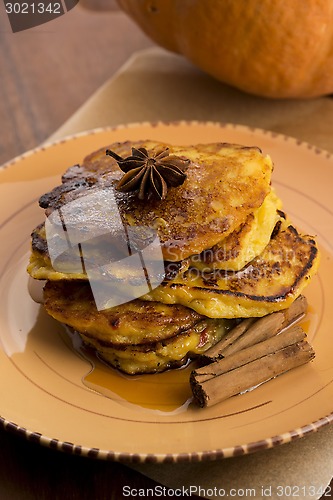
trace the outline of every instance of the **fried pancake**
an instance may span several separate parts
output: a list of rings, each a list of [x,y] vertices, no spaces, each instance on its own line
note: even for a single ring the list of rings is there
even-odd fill
[[[286,217],[280,210],[282,205],[281,201],[272,190],[266,197],[262,205],[247,217],[245,222],[227,237],[216,245],[198,255],[191,256],[189,260],[184,260],[179,263],[165,263],[166,280],[173,278],[175,273],[186,271],[189,265],[205,272],[216,269],[237,270],[242,268],[255,257],[260,254],[269,241],[274,227],[278,220]],[[71,260],[66,273],[66,262],[62,263],[63,272],[53,269],[49,255],[44,222],[34,229],[32,236],[32,251],[28,268],[29,273],[34,279],[51,280],[87,280],[87,274],[80,269],[73,273]],[[121,281],[125,278],[120,261],[118,269],[118,276],[112,276],[113,279],[117,278]],[[138,275],[130,276],[126,275],[126,280],[131,282],[141,278],[141,270],[138,268]],[[94,254],[95,263],[100,257]],[[97,244],[94,252],[101,248],[100,243],[97,250]],[[75,247],[70,251],[75,252]],[[92,243],[92,253],[94,248]]]
[[[187,177],[184,183],[176,188],[170,187],[165,200],[138,200],[136,193],[125,193],[114,191],[122,222],[126,226],[147,226],[155,229],[159,235],[164,259],[168,261],[180,261],[194,254],[198,254],[216,244],[242,224],[250,213],[261,206],[266,196],[270,191],[270,181],[272,169],[272,162],[268,156],[264,156],[258,148],[223,143],[205,144],[193,146],[175,146],[151,141],[129,142],[123,143],[114,143],[107,147],[121,156],[131,155],[131,147],[144,147],[149,151],[155,151],[168,147],[171,154],[190,159],[190,164],[186,171]],[[47,216],[54,210],[67,206],[73,201],[102,189],[115,185],[123,175],[116,161],[105,153],[106,147],[85,158],[81,166],[75,165],[63,175],[63,184],[40,198],[40,206],[46,209]],[[65,223],[87,224],[87,214],[84,210],[80,215],[76,210],[71,219],[70,213]],[[104,214],[96,213],[90,217],[98,217],[100,229],[106,224],[105,231],[109,231]],[[115,223],[114,232],[122,230]]]
[[[137,299],[106,310],[98,311],[88,282],[80,282],[76,281],[70,282],[59,281],[55,282],[47,282],[44,288],[44,307],[50,316],[84,334],[90,338],[94,338],[103,344],[111,344],[115,347],[121,345],[131,344],[135,345],[156,342],[167,339],[194,327],[204,317],[193,310],[178,304],[169,305],[158,302],[148,302]]]
[[[208,272],[215,269],[232,270],[237,271],[241,269],[261,253],[269,242],[276,223],[285,215],[280,212],[282,203],[273,190],[266,197],[262,205],[247,217],[246,221],[237,229],[216,245],[198,255],[190,257],[190,265],[204,272]]]
[[[275,234],[261,255],[256,258],[247,266],[238,272],[230,272],[218,271],[204,275],[195,269],[190,269],[181,276],[176,277],[172,282],[164,283],[142,298],[146,300],[154,300],[169,304],[178,303],[194,309],[198,313],[211,317],[237,318],[242,317],[259,317],[289,307],[294,300],[298,297],[318,268],[319,262],[319,255],[317,246],[311,236],[301,235],[291,225]]]
[[[129,374],[161,372],[169,368],[183,365],[188,359],[204,352],[210,347],[216,344],[222,337],[235,323],[231,320],[206,318],[189,308],[179,305],[168,305],[158,302],[148,302],[137,299],[122,305],[103,311],[97,311],[88,282],[68,282],[58,281],[48,282],[44,288],[44,306],[49,315],[76,331],[81,337],[85,343],[97,351],[98,356],[113,366]]]
[[[221,340],[234,323],[231,321],[221,319],[219,320],[206,318],[187,330],[163,341],[147,344],[115,346],[78,332],[84,342],[95,350],[99,357],[114,367],[130,375],[146,373],[155,373],[165,371],[166,369],[179,367],[185,364],[189,360],[204,352]]]
[[[61,270],[55,270],[52,265],[49,254],[45,231],[45,224],[43,223],[35,228],[32,234],[32,248],[27,269],[32,278],[40,280],[60,281],[61,280],[88,280],[87,275],[81,264],[77,269],[73,270],[73,255],[80,258],[79,248],[72,247],[68,262],[62,260]],[[142,283],[142,269],[131,267],[129,275],[129,267],[122,266],[121,259],[116,269],[113,267],[113,274],[108,274],[112,279],[113,283],[117,281],[121,284],[125,279],[127,284],[133,285]],[[174,278],[178,273],[183,272],[189,267],[189,259],[178,262],[164,262],[164,280],[169,280]],[[103,247],[109,244],[107,240],[104,245],[100,242],[94,246],[95,239],[90,248],[86,244],[85,251],[85,256],[94,261],[96,267],[99,260],[103,266],[107,260],[103,255]]]
[[[56,271],[52,266],[48,250],[45,231],[45,224],[43,223],[35,228],[31,234],[32,240],[32,248],[27,269],[28,273],[35,279],[44,280],[60,280],[65,279],[69,280],[82,279],[87,280],[87,275],[80,270],[80,272],[64,272]]]

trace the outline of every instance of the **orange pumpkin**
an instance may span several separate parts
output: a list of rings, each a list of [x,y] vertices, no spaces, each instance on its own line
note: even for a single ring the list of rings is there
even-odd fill
[[[140,0],[118,0],[119,4],[155,42],[172,51],[182,54],[203,70],[224,82],[250,93],[274,98],[311,97],[333,93],[333,0]]]

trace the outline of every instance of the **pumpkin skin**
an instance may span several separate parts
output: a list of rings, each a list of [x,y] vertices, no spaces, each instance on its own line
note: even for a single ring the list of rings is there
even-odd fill
[[[130,15],[150,38],[165,48],[183,55],[203,70],[223,82],[250,93],[262,96],[277,98],[307,98],[333,93],[333,0],[140,0],[117,0],[121,8]]]

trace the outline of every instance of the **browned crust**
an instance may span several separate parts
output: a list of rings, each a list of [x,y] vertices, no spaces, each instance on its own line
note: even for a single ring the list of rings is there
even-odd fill
[[[315,246],[311,247],[310,256],[306,264],[296,278],[292,284],[284,293],[278,294],[271,296],[259,296],[236,291],[216,289],[215,288],[195,287],[198,291],[199,290],[205,291],[205,293],[212,293],[220,295],[232,296],[239,297],[247,298],[259,302],[277,302],[285,299],[294,292],[297,287],[299,283],[307,274],[312,267],[313,263],[316,258],[318,254],[318,250]],[[175,283],[170,284],[170,288],[174,289],[179,288],[186,288],[186,285]]]
[[[192,279],[191,269],[170,283],[164,283],[155,291],[151,291],[151,298],[157,297],[159,292],[168,291],[172,294],[172,290],[185,290],[195,300],[202,298],[210,299],[215,296],[217,300],[221,297],[229,297],[254,303],[283,303],[290,297],[297,297],[302,290],[307,279],[311,277],[319,260],[319,252],[315,242],[311,236],[299,234],[291,224],[286,230],[282,231],[273,238],[262,254],[252,261],[240,271],[230,273],[226,271],[217,270],[206,275]],[[265,293],[266,289],[270,291],[269,295]]]
[[[205,317],[191,309],[179,304],[169,305],[158,302],[143,301],[139,299],[105,310],[98,311],[88,282],[80,281],[58,281],[54,282],[48,281],[44,288],[44,305],[47,312],[57,320],[82,332],[87,336],[98,340],[103,346],[126,346],[134,344],[150,344],[154,342],[165,341],[169,338],[184,332],[193,327]]]
[[[138,200],[135,193],[122,193],[115,191],[116,199],[124,225],[143,225],[156,228],[159,235],[165,260],[179,261],[213,246],[237,228],[253,210],[261,205],[270,188],[271,164],[255,147],[249,148],[224,143],[206,144],[182,147],[149,141],[114,143],[107,147],[123,157],[130,154],[131,147],[145,147],[151,151],[169,146],[170,153],[182,157],[188,157],[192,160],[186,172],[187,178],[181,186],[169,189],[165,200]],[[41,197],[40,204],[45,209],[47,214],[77,198],[102,187],[114,187],[123,175],[114,159],[106,155],[104,147],[85,158],[82,165],[71,167],[63,176],[63,183]],[[254,160],[255,176],[243,168],[244,164]],[[233,171],[236,175],[227,175]],[[252,178],[256,178],[256,182],[252,182]],[[226,153],[227,148],[231,149]]]

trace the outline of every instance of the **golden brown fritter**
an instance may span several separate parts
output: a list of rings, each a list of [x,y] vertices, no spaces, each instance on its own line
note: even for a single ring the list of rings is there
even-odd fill
[[[148,302],[137,299],[122,305],[107,310],[97,311],[91,291],[88,283],[75,281],[69,282],[48,282],[44,288],[44,305],[46,310],[52,317],[68,326],[77,332],[86,344],[95,349],[100,357],[113,366],[129,374],[161,372],[169,368],[183,365],[188,359],[204,352],[211,346],[216,344],[235,322],[228,320],[207,318],[182,305],[168,305],[158,302]]]
[[[166,280],[171,279],[180,272],[186,271],[190,265],[204,272],[216,269],[239,270],[261,253],[269,241],[274,228],[278,221],[286,217],[279,209],[283,206],[273,189],[266,197],[262,205],[252,213],[248,215],[244,223],[224,239],[217,244],[198,255],[191,256],[189,260],[186,259],[177,263],[165,263]],[[87,279],[87,275],[83,272],[65,272],[65,263],[63,262],[63,272],[53,269],[49,256],[45,232],[45,223],[36,227],[32,234],[32,250],[28,271],[34,279],[55,280],[64,280]],[[119,262],[119,279],[125,279],[121,272],[121,262]],[[91,252],[97,252],[99,247],[94,248],[92,244]],[[97,263],[98,258],[97,254],[94,259]],[[128,269],[126,279],[129,280]],[[141,275],[141,270],[137,272]]]
[[[163,341],[147,344],[138,344],[119,346],[110,345],[95,338],[79,333],[84,342],[97,351],[99,357],[114,367],[124,372],[132,375],[136,374],[161,372],[167,369],[179,367],[185,364],[190,359],[195,359],[198,355],[203,353],[220,341],[234,323],[231,321],[221,319],[217,320],[206,318],[187,330]]]
[[[102,342],[115,345],[126,344],[143,344],[164,340],[191,328],[204,318],[203,316],[188,308],[178,304],[169,305],[158,302],[149,302],[136,299],[109,309],[98,311],[88,282],[73,281],[69,282],[60,281],[54,282],[48,281],[44,288],[44,307],[49,314],[59,321]]]
[[[316,271],[319,263],[318,249],[312,237],[300,234],[285,220],[280,201],[270,186],[272,161],[257,148],[224,143],[204,144],[193,146],[173,146],[152,141],[123,142],[114,143],[87,156],[81,164],[70,168],[62,177],[62,184],[40,198],[40,205],[49,217],[52,213],[58,217],[59,230],[51,234],[52,240],[46,237],[45,223],[39,225],[32,233],[32,250],[28,271],[34,278],[49,280],[44,289],[45,309],[53,317],[78,332],[85,343],[97,351],[98,355],[113,366],[129,374],[159,372],[185,363],[189,359],[203,352],[220,340],[238,318],[259,317],[287,307],[298,297]],[[128,239],[128,228],[141,226],[155,229],[160,239],[164,261],[165,275],[163,282],[148,294],[112,308],[97,310],[86,273],[87,263],[110,278],[110,296],[130,284],[140,290],[143,268],[128,270],[126,259],[133,250]],[[168,147],[170,154],[189,159],[185,182],[176,188],[170,187],[164,200],[139,200],[135,193],[123,193],[113,189],[123,175],[116,161],[105,153],[108,148],[123,157],[130,156],[132,147],[145,147],[151,154]],[[47,240],[60,250],[61,267],[51,262]],[[139,240],[139,247],[133,251],[143,250],[150,241]],[[111,249],[121,249],[114,261]],[[105,264],[115,261],[116,265],[107,270]],[[71,230],[79,237],[77,241],[71,239]],[[120,213],[113,208],[113,195]],[[84,241],[84,253],[78,243]]]
[[[32,248],[27,269],[28,273],[35,279],[56,281],[65,280],[89,280],[86,273],[81,267],[74,271],[72,260],[73,255],[80,256],[79,248],[72,248],[67,262],[62,258],[62,263],[61,270],[54,269],[51,262],[46,241],[45,226],[43,222],[33,230],[32,237]],[[109,271],[109,275],[113,282],[117,281],[121,284],[125,279],[126,282],[135,284],[135,281],[142,281],[142,268],[132,268],[129,270],[128,266],[123,266],[120,260],[116,268],[113,269],[113,275]],[[164,261],[164,280],[172,280],[178,273],[183,272],[189,267],[189,259],[178,262],[170,262]],[[107,241],[102,245],[100,240],[98,244],[94,245],[95,239],[92,244],[85,247],[85,255],[90,259],[94,258],[95,267],[100,259],[102,265],[106,263],[101,254],[101,249],[109,244]],[[68,269],[65,273],[67,264]]]
[[[280,211],[282,204],[280,200],[272,190],[266,197],[262,205],[247,217],[244,223],[238,228],[217,244],[210,249],[206,250],[199,255],[195,255],[190,258],[190,265],[204,272],[208,272],[216,269],[233,270],[238,271],[261,253],[269,242],[276,223],[285,217]]]
[[[161,242],[164,259],[171,261],[180,261],[193,254],[197,254],[219,242],[243,223],[248,215],[261,205],[266,196],[270,191],[270,181],[272,169],[272,162],[268,156],[264,156],[258,148],[221,143],[207,144],[192,146],[176,146],[150,141],[129,142],[123,143],[114,143],[107,147],[122,156],[131,155],[131,147],[143,147],[152,152],[168,146],[170,154],[190,159],[190,164],[186,171],[187,177],[184,183],[176,188],[170,188],[165,200],[139,200],[135,194],[115,192],[118,206],[123,223],[130,226],[146,226],[156,229]],[[47,214],[82,196],[90,195],[94,190],[116,185],[123,174],[114,159],[105,155],[106,147],[85,158],[81,166],[75,165],[63,175],[63,184],[40,198],[40,205],[45,208]],[[86,216],[84,210],[81,216],[75,212],[75,222],[84,224]],[[99,226],[103,227],[103,216]]]
[[[155,300],[170,304],[178,303],[194,309],[199,313],[211,317],[237,318],[242,317],[260,317],[275,311],[289,307],[294,300],[299,296],[317,270],[319,263],[319,253],[315,242],[311,236],[300,235],[293,226],[289,226],[275,235],[262,253],[243,269],[238,272],[231,272],[217,271],[213,273],[202,274],[195,269],[190,269],[169,283],[164,283],[142,298],[146,300]]]

